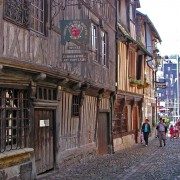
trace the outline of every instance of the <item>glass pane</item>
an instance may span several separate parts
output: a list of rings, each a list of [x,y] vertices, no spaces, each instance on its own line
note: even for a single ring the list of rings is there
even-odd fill
[[[40,22],[40,27],[39,31],[43,33],[44,33],[44,23]]]

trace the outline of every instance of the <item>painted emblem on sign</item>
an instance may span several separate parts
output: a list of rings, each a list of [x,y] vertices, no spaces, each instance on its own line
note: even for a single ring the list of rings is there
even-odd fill
[[[79,39],[81,36],[81,34],[84,28],[83,27],[80,23],[73,23],[75,24],[71,24],[69,28],[70,38],[75,39]]]
[[[63,31],[63,36],[61,37],[61,41],[63,45],[66,42],[73,42],[75,43],[77,41],[81,43],[88,43],[89,39],[89,24],[90,24],[88,20],[62,20],[60,26],[61,24],[62,33]]]

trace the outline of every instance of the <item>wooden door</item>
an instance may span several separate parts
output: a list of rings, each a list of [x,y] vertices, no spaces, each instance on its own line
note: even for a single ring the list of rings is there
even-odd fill
[[[54,168],[54,159],[53,132],[53,124],[55,120],[54,117],[55,113],[54,110],[44,109],[35,109],[35,133],[35,159],[37,174],[39,174],[45,172]]]
[[[108,113],[99,113],[98,120],[98,150],[99,154],[107,154],[108,152],[109,136],[109,124]]]

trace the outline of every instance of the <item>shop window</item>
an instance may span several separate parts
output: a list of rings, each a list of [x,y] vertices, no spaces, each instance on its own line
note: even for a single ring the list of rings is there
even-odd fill
[[[28,147],[29,141],[29,134],[30,124],[29,111],[28,90],[12,89],[0,88],[0,152],[8,151],[21,148]]]

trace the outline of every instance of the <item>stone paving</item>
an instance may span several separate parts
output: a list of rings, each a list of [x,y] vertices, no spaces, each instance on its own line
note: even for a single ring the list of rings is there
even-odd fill
[[[167,145],[163,147],[159,147],[159,143],[158,139],[151,140],[148,147],[140,144],[136,145],[131,148],[119,151],[111,155],[106,155],[88,158],[84,159],[79,163],[64,167],[63,167],[57,172],[52,173],[48,175],[39,177],[38,179],[45,180],[107,180],[180,180],[180,138],[178,139],[170,140],[169,138],[167,141]]]

